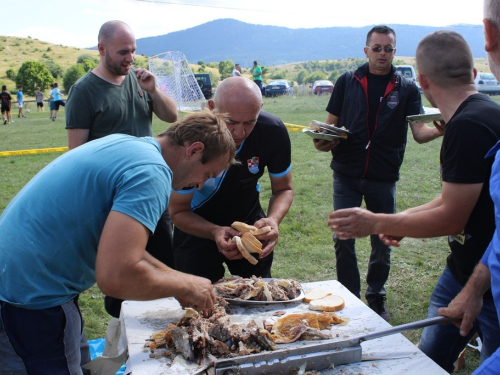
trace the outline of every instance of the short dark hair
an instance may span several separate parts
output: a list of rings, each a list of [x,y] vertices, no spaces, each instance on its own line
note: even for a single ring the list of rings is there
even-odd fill
[[[372,34],[374,33],[385,34],[393,34],[394,36],[394,40],[396,43],[396,35],[395,31],[391,28],[387,26],[383,25],[377,25],[379,26],[374,26],[367,34],[366,42],[366,46],[368,46],[370,42]]]
[[[22,88],[21,84],[20,86],[19,84],[18,89]]]
[[[6,85],[3,85],[2,88],[2,90],[5,90],[3,91],[7,90],[7,89]]]
[[[420,41],[416,51],[416,61],[419,72],[425,75],[437,85],[441,87],[450,87],[464,85],[469,85],[474,83],[474,75],[473,77],[474,64],[473,55],[469,45],[460,34],[451,30],[440,30],[427,35]]]

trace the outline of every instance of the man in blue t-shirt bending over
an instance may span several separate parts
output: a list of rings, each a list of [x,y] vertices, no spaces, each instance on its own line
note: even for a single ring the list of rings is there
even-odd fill
[[[149,300],[173,296],[184,306],[193,305],[200,311],[213,307],[215,297],[209,280],[175,271],[151,256],[145,249],[148,238],[154,231],[160,217],[167,207],[172,188],[201,187],[208,178],[214,177],[234,163],[235,145],[222,117],[206,111],[186,116],[155,138],[114,134],[85,144],[59,157],[42,170],[14,197],[0,217],[0,370],[5,373],[68,374],[81,374],[81,366],[90,360],[82,319],[77,304],[78,295],[96,283],[103,293],[130,300]]]

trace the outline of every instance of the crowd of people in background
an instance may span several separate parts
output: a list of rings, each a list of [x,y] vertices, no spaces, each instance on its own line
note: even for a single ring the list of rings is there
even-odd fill
[[[49,112],[50,110],[49,120],[54,121],[57,119],[57,115],[60,107],[65,106],[65,102],[62,99],[62,94],[56,81],[55,83],[51,83],[49,87],[48,97],[46,100],[44,94],[40,87],[36,87],[35,92],[35,99],[37,112],[44,112],[44,101],[49,102]],[[4,126],[13,123],[11,110],[12,108],[12,96],[8,93],[6,85],[2,85],[2,93],[0,94],[2,119]],[[30,113],[30,111],[27,107],[27,103],[24,98],[23,87],[18,85],[15,104],[16,102],[18,109],[18,118],[27,118],[26,113]]]

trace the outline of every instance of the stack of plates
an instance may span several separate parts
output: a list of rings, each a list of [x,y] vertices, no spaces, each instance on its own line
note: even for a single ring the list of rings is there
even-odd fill
[[[407,121],[415,122],[420,123],[430,123],[434,121],[438,121],[443,120],[441,113],[428,113],[430,114],[425,114],[417,115],[407,116]]]
[[[313,119],[312,125],[321,131],[316,131],[310,128],[306,128],[301,131],[306,134],[315,139],[327,140],[328,141],[342,140],[346,139],[349,134],[351,134],[347,129],[343,129],[338,127],[314,120]]]

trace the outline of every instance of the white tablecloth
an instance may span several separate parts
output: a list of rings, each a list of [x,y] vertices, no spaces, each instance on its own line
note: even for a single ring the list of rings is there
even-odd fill
[[[149,350],[144,350],[144,343],[152,334],[165,328],[169,322],[177,322],[183,315],[183,311],[177,301],[173,297],[147,302],[127,301],[122,304],[121,324],[126,337],[129,356],[126,373],[130,372],[135,375],[186,374],[185,363],[173,364],[168,358],[160,359],[149,358]],[[399,333],[381,338],[362,342],[362,362],[346,365],[340,365],[332,369],[321,371],[324,375],[343,374],[398,374],[432,375],[447,374],[443,370],[425,355],[412,343]],[[343,297],[345,301],[345,308],[337,314],[350,319],[345,326],[336,325],[331,327],[331,332],[339,341],[378,330],[391,327],[389,323],[382,319],[361,301],[335,280],[301,284],[306,291],[314,287],[321,287]],[[243,322],[253,319],[258,322],[265,318],[269,320],[273,310],[286,310],[290,313],[310,311],[305,303],[285,305],[287,304],[270,305],[260,308],[248,308],[237,306],[233,309],[236,314],[231,316],[232,320],[236,322]]]

